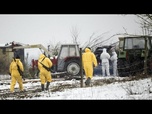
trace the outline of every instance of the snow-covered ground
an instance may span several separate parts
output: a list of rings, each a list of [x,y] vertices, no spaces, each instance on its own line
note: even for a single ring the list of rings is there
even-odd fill
[[[111,100],[115,99],[117,100],[121,99],[121,100],[125,99],[142,100],[147,100],[152,99],[152,77],[147,78],[138,80],[126,81],[119,81],[124,79],[128,77],[111,77],[113,76],[108,77],[94,76],[92,80],[93,83],[96,80],[107,80],[114,79],[118,81],[111,83],[104,83],[103,81],[103,84],[99,85],[92,84],[92,86],[88,87],[83,86],[82,88],[80,85],[80,80],[76,80],[72,79],[73,80],[59,81],[55,81],[51,82],[50,87],[50,91],[48,92],[38,92],[34,94],[39,94],[39,97],[25,98],[21,99],[24,100],[43,100],[41,99],[50,100],[93,100],[102,100],[106,99]],[[24,87],[27,91],[28,89],[29,88],[34,88],[36,87],[41,88],[40,85],[40,81],[31,83],[33,82],[24,83]],[[52,91],[52,88],[58,85],[60,85],[61,88],[62,86],[67,84],[68,85],[77,85],[76,87],[70,88],[59,89],[56,91]],[[2,90],[9,89],[10,85],[6,84],[2,84],[4,85],[0,85],[0,89]],[[1,82],[5,82],[7,80],[2,80],[1,78]],[[18,88],[18,84],[16,84],[15,88]]]

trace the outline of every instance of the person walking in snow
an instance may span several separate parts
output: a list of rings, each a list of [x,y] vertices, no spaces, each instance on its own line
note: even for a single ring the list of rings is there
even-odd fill
[[[105,75],[110,76],[109,65],[109,61],[110,57],[109,52],[108,54],[106,48],[103,48],[103,51],[100,56],[102,68],[102,75],[105,76],[107,76]],[[105,74],[106,71],[106,75]]]
[[[24,91],[23,83],[21,74],[19,73],[18,68],[18,66],[23,73],[24,69],[22,62],[21,63],[20,58],[18,55],[14,58],[13,59],[10,65],[9,69],[9,73],[11,76],[10,93],[11,91],[13,93],[14,92],[14,88],[16,84],[16,81],[19,85],[19,89],[20,91]]]
[[[85,51],[82,55],[82,61],[83,67],[86,77],[86,79],[85,84],[88,85],[89,85],[91,80],[93,76],[93,68],[97,66],[97,61],[95,56],[94,53],[91,52],[91,49],[87,48],[85,48]]]
[[[117,54],[114,50],[112,53],[112,55],[110,59],[112,63],[113,75],[113,76],[117,76],[117,58],[118,60]]]
[[[52,80],[51,71],[50,70],[53,65],[50,59],[43,54],[40,54],[38,61],[38,65],[39,75],[41,83],[41,87],[42,91],[50,89],[49,88],[50,83]],[[46,84],[46,89],[45,86],[45,82]]]

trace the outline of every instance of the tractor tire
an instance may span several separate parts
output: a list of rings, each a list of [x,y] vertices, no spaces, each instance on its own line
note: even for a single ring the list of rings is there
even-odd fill
[[[119,77],[124,77],[129,76],[129,66],[126,60],[124,59],[118,59],[118,73]]]
[[[65,65],[65,70],[69,76],[73,77],[74,76],[80,76],[80,70],[81,72],[80,63],[78,60],[70,60],[72,61],[68,61]]]

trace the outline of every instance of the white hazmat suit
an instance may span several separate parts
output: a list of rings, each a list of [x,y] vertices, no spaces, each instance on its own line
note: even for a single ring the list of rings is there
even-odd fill
[[[106,75],[109,76],[110,75],[109,68],[109,61],[110,57],[109,52],[108,54],[106,48],[103,48],[103,51],[100,56],[102,68],[102,75],[105,76],[105,72],[106,70]]]
[[[113,75],[113,76],[117,76],[118,75],[117,72],[117,62],[118,56],[117,58],[117,54],[115,51],[113,53],[112,51],[112,55],[110,59],[112,63]]]

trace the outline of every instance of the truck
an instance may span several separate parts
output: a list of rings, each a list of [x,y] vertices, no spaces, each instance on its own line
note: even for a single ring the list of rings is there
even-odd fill
[[[61,46],[59,52],[57,56],[57,58],[53,57],[53,56],[49,50],[48,52],[48,48],[47,50],[42,44],[33,44],[35,45],[30,45],[18,46],[13,48],[14,50],[21,49],[35,48],[39,48],[42,52],[43,51],[46,56],[49,57],[53,64],[53,66],[51,70],[52,72],[52,76],[57,77],[55,76],[63,77],[67,79],[75,78],[79,78],[80,76],[80,49],[78,44],[61,44]],[[37,62],[35,62],[36,64],[37,67]]]

